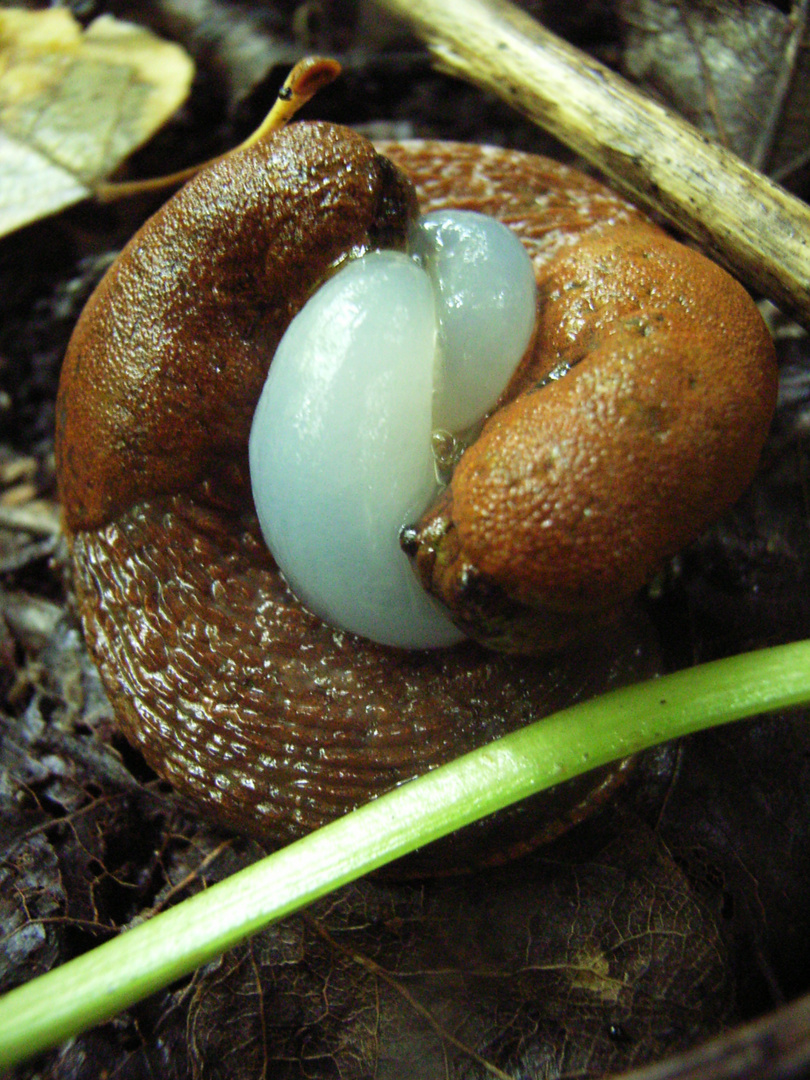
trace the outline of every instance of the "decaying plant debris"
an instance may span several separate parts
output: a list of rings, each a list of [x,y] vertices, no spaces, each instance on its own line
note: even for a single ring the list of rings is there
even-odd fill
[[[506,1076],[598,1076],[668,1056],[809,991],[810,743],[805,715],[734,726],[649,755],[624,794],[593,820],[523,862],[468,878],[422,882],[366,881],[271,930],[187,980],[19,1072],[19,1076],[386,1077]],[[87,203],[13,234],[0,243],[0,769],[0,936],[0,990],[31,977],[258,857],[256,845],[217,832],[189,814],[119,738],[72,612],[55,498],[52,458],[53,402],[61,357],[76,315],[113,252],[152,207],[144,200],[110,208]],[[495,99],[435,73],[418,42],[362,4],[153,3],[74,4],[83,21],[103,11],[140,20],[187,46],[199,68],[192,94],[176,119],[127,166],[131,176],[164,174],[237,143],[266,110],[292,58],[314,47],[341,57],[347,74],[307,111],[383,137],[436,135],[554,153],[553,141]],[[779,412],[756,486],[734,511],[667,569],[646,599],[668,669],[806,635],[810,626],[809,393],[807,339],[772,315],[784,369]],[[723,112],[751,58],[725,35],[722,67],[700,51],[732,17],[741,29],[758,28],[762,85],[783,96],[767,159],[805,199],[808,176],[801,149],[801,110],[782,68],[790,36],[802,17],[768,4],[585,5],[576,20],[544,10],[544,18],[602,59],[652,79],[656,93],[667,94],[744,150],[757,145],[757,134]],[[657,20],[672,29],[653,62],[645,32]]]

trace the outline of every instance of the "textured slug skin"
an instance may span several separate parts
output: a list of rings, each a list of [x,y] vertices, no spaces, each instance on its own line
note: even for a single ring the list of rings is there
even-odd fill
[[[291,598],[263,545],[247,495],[246,446],[250,415],[279,334],[323,273],[349,249],[397,242],[413,209],[408,185],[356,135],[324,125],[295,125],[233,160],[214,167],[187,186],[135,237],[89,303],[70,345],[58,400],[57,458],[79,606],[86,633],[122,728],[158,772],[225,824],[266,839],[290,840],[414,775],[567,703],[650,672],[653,661],[633,628],[620,623],[549,659],[503,656],[470,642],[445,651],[404,653],[335,632],[307,613]],[[451,205],[490,212],[514,228],[530,252],[541,287],[541,317],[548,304],[557,266],[584,244],[637,231],[653,243],[665,240],[632,206],[594,182],[554,163],[526,155],[444,144],[387,145],[384,152],[413,178],[423,210]],[[546,815],[548,836],[615,782],[602,772],[523,808],[503,824],[506,846],[520,842],[526,816]],[[531,388],[557,360],[544,356],[546,331],[542,318],[535,348],[519,368],[508,394]],[[481,834],[452,855],[463,863],[480,854]],[[572,324],[590,304],[580,290],[575,297]]]
[[[535,355],[505,392],[509,401],[490,418],[477,442],[464,455],[442,500],[427,512],[409,542],[424,584],[456,614],[457,621],[480,641],[518,651],[557,644],[593,612],[606,611],[642,587],[667,558],[675,554],[737,499],[753,478],[776,402],[777,372],[772,340],[746,290],[715,264],[650,227],[619,223],[608,229],[596,230],[537,270],[540,309]],[[565,377],[543,378],[555,366]]]
[[[253,414],[273,352],[289,322],[330,268],[350,251],[379,246],[402,247],[415,206],[411,185],[359,135],[327,125],[295,125],[280,138],[269,139],[201,173],[134,236],[91,298],[73,335],[63,369],[57,405],[57,439],[60,487],[68,528],[73,531],[102,525],[145,498],[222,481],[230,503],[250,506],[246,448]]]

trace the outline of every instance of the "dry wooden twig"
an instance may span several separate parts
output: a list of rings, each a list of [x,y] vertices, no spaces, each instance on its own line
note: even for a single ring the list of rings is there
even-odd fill
[[[661,215],[700,244],[751,288],[764,294],[810,329],[810,208],[593,59],[564,42],[506,0],[376,0],[380,6],[407,21],[428,46],[441,68],[498,94],[599,168],[616,188],[629,195],[635,202]]]
[[[806,996],[791,1004],[782,1007],[763,1018],[721,1035],[688,1052],[625,1074],[615,1080],[792,1080],[807,1075],[810,1067],[810,996]]]

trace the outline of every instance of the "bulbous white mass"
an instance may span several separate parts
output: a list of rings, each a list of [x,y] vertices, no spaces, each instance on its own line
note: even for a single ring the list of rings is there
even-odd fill
[[[254,419],[250,442],[251,478],[263,535],[292,591],[307,608],[327,622],[380,642],[410,648],[452,644],[461,635],[420,586],[397,542],[401,524],[424,508],[436,488],[431,450],[431,405],[436,329],[433,293],[427,275],[406,254],[374,253],[351,262],[317,291],[289,327],[276,353]]]
[[[437,426],[457,433],[478,420],[497,400],[529,342],[535,314],[534,280],[530,263],[519,242],[499,223],[463,213],[460,222],[432,214],[415,234],[413,255],[377,251],[351,261],[323,284],[293,320],[277,349],[254,417],[249,448],[254,499],[263,535],[290,588],[306,608],[328,623],[383,644],[407,648],[441,647],[456,643],[462,636],[440,605],[423,590],[399,544],[400,527],[418,518],[438,491],[430,436]],[[511,281],[521,303],[506,298],[504,280]],[[479,262],[492,265],[491,281]]]
[[[430,273],[437,293],[438,339],[440,354],[434,400],[434,426],[456,433],[469,428],[494,407],[527,347],[534,326],[536,311],[536,288],[529,256],[516,236],[497,220],[475,212],[446,210],[429,214],[420,219],[412,237],[412,251]]]

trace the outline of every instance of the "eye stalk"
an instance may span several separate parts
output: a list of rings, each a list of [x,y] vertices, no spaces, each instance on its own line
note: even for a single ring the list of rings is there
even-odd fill
[[[276,352],[254,418],[250,441],[251,483],[263,535],[293,593],[311,611],[327,622],[382,644],[413,649],[449,646],[464,637],[440,605],[421,588],[399,543],[402,526],[420,516],[439,491],[434,434],[438,428],[463,444],[500,397],[531,340],[536,311],[534,275],[527,253],[505,225],[477,213],[448,210],[422,218],[411,232],[410,254],[374,251],[352,260],[320,288],[291,323]]]

